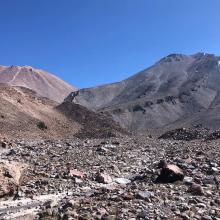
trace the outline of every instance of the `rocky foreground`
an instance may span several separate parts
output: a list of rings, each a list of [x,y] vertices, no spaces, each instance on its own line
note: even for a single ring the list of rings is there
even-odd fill
[[[37,219],[79,219],[83,220],[94,219],[112,220],[117,219],[169,219],[173,220],[184,219],[220,220],[220,193],[219,189],[220,167],[220,140],[206,141],[202,140],[184,141],[157,139],[149,137],[124,137],[120,138],[88,140],[42,141],[18,141],[11,143],[2,143],[1,149],[0,178],[0,219],[22,219],[26,220]]]

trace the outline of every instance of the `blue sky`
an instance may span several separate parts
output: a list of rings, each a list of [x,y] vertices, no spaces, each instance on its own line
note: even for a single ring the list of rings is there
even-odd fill
[[[147,67],[163,57],[171,53],[177,53],[192,54],[201,51],[220,55],[220,12],[220,0],[214,0],[102,0],[8,0],[1,1],[0,26],[0,65],[28,65],[46,70],[58,76],[78,88],[87,87],[118,81],[126,78]]]

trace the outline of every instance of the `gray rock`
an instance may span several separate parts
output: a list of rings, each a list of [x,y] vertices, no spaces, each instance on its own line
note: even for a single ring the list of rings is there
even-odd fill
[[[203,216],[202,215],[201,220],[212,220],[212,217],[207,215]]]
[[[193,183],[192,186],[189,187],[188,191],[193,195],[204,195],[204,191],[202,186],[198,184]]]
[[[138,191],[136,197],[139,199],[144,199],[142,200],[148,199],[154,196],[154,193],[146,190],[144,191]]]
[[[191,185],[193,182],[193,178],[191,177],[185,176],[183,182],[188,185]]]

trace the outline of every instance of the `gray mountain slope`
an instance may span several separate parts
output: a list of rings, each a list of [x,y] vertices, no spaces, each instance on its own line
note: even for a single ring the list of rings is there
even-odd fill
[[[97,87],[79,90],[70,94],[65,100],[80,104],[92,110],[109,112],[117,122],[119,122],[122,126],[134,131],[143,131],[147,129],[158,129],[168,127],[172,127],[184,125],[189,126],[196,124],[203,124],[211,128],[215,128],[220,126],[220,96],[220,57],[210,54],[198,53],[190,56],[179,54],[172,54],[162,59],[154,65],[121,82]]]
[[[57,102],[62,102],[67,95],[73,91],[77,90],[71,86],[57,77],[49,73],[42,70],[31,68],[33,67],[27,66],[0,66],[0,83],[6,83],[12,86],[20,86],[28,88],[36,92],[40,95],[44,97],[46,97]]]

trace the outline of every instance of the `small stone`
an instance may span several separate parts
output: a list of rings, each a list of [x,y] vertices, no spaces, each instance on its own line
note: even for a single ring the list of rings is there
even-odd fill
[[[204,195],[204,191],[201,185],[193,183],[191,187],[189,187],[188,192],[189,192],[193,195]]]
[[[108,191],[112,191],[116,189],[117,189],[118,185],[116,183],[112,182],[107,184],[106,184],[102,186],[102,188],[108,190]]]
[[[72,169],[74,170],[70,170],[69,175],[71,177],[76,177],[82,179],[84,178],[84,173],[80,171],[76,170],[78,169]]]
[[[102,146],[100,146],[95,150],[100,154],[104,154],[109,152],[110,151],[106,148]]]
[[[128,194],[124,194],[123,197],[124,200],[132,200],[134,197],[134,195],[130,193],[126,193]]]
[[[119,184],[124,184],[125,185],[130,183],[132,182],[128,179],[124,178],[116,178],[114,181]]]
[[[112,165],[113,170],[118,174],[120,174],[120,171],[118,167],[114,164],[115,165]]]
[[[189,220],[190,218],[186,213],[182,213],[181,216],[183,220]]]
[[[218,172],[218,168],[214,167],[211,168],[211,169],[213,173],[217,173]]]
[[[103,216],[107,214],[107,212],[105,208],[100,208],[98,209],[96,214],[100,216]]]
[[[142,200],[148,199],[153,196],[154,196],[154,193],[153,193],[149,191],[145,190],[146,191],[139,191],[136,196],[138,199],[144,199]]]
[[[68,210],[68,215],[75,219],[78,219],[78,215],[79,216],[75,210]]]
[[[9,156],[15,155],[16,153],[17,152],[13,149],[10,149],[6,155]]]
[[[207,206],[203,203],[198,203],[196,206],[200,208],[205,209],[206,207]]]
[[[220,199],[218,199],[216,198],[214,202],[219,205],[220,205]]]
[[[116,220],[116,216],[112,215],[106,215],[102,217],[101,220]]]
[[[75,183],[79,183],[77,184],[82,183],[83,183],[83,180],[78,178],[73,179],[75,180]]]
[[[112,178],[107,174],[103,173],[97,173],[96,178],[95,178],[97,182],[107,184],[112,182]]]
[[[203,216],[202,215],[201,220],[212,220],[212,217],[211,217],[207,215]]]
[[[7,148],[8,144],[4,141],[0,141],[0,147],[5,148]]]
[[[137,219],[149,219],[147,218],[148,214],[147,212],[143,210],[144,211],[142,211],[137,215]]]
[[[193,180],[193,178],[191,177],[185,176],[183,182],[187,185],[188,185],[192,184]]]
[[[182,203],[180,209],[181,212],[184,212],[190,210],[190,208],[187,203]]]

